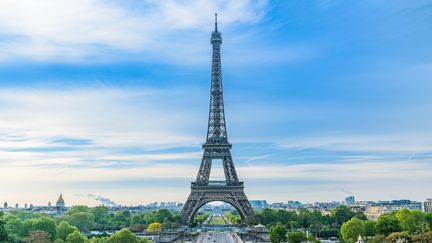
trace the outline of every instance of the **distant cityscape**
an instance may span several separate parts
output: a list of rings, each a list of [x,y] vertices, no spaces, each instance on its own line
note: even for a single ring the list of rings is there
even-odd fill
[[[255,210],[264,209],[277,209],[291,211],[295,212],[301,209],[312,211],[316,210],[320,211],[322,215],[326,215],[330,214],[331,210],[342,205],[348,206],[353,212],[363,212],[369,220],[376,220],[380,215],[390,213],[401,209],[420,210],[427,213],[432,211],[432,198],[428,199],[424,202],[415,201],[404,199],[385,201],[356,201],[354,196],[350,196],[341,201],[307,203],[303,203],[299,201],[291,201],[270,203],[265,200],[250,200],[249,202]],[[49,202],[45,205],[35,205],[25,203],[22,207],[17,203],[11,205],[7,202],[4,202],[3,206],[0,210],[6,213],[10,210],[26,210],[36,212],[45,213],[52,216],[62,214],[70,208],[66,204],[61,193],[55,204]],[[177,201],[162,201],[149,203],[145,205],[132,206],[124,205],[102,205],[108,207],[111,212],[126,210],[131,212],[140,213],[148,211],[153,211],[161,209],[166,209],[173,211],[180,212],[184,204]],[[229,204],[223,203],[220,205],[207,204],[202,207],[201,211],[213,212],[218,211],[231,211],[235,209]]]

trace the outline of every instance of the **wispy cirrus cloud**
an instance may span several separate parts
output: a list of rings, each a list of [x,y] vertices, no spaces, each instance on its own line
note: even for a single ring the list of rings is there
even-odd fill
[[[115,194],[114,201],[121,203],[136,203],[142,200],[155,200],[135,197],[121,197],[123,192],[117,191],[120,184],[126,186],[136,193],[151,184],[153,188],[186,186],[195,176],[202,154],[200,146],[204,136],[207,110],[207,104],[197,105],[190,97],[190,93],[180,89],[162,90],[142,87],[138,89],[105,87],[53,89],[16,88],[0,90],[0,166],[4,175],[0,178],[0,183],[15,185],[16,190],[29,184],[60,191],[77,192],[77,188],[82,188],[82,184],[90,185],[85,194],[100,190],[107,195]],[[382,185],[375,190],[385,190],[389,181],[393,182],[401,178],[413,186],[420,188],[430,180],[431,141],[423,134],[412,133],[372,134],[362,134],[348,133],[344,135],[309,136],[287,135],[285,131],[266,129],[266,137],[247,133],[251,127],[261,127],[272,113],[277,113],[282,121],[289,121],[292,113],[280,113],[271,102],[254,108],[256,119],[240,111],[245,110],[240,103],[236,107],[237,112],[231,114],[235,129],[233,154],[240,178],[253,186],[254,197],[267,193],[263,185],[284,191],[303,182],[302,188],[306,190],[316,182],[325,190],[332,191],[329,195],[343,195],[340,188],[346,186],[356,195],[370,196],[359,183],[376,183]],[[317,119],[327,112],[321,108],[303,106],[293,119],[299,121]],[[179,191],[169,200],[181,200],[187,191]],[[281,200],[277,191],[268,193],[269,200]],[[305,200],[313,200],[313,195],[298,192]],[[150,193],[158,198],[165,198],[156,189]],[[68,197],[71,202],[79,202],[82,198]],[[419,197],[420,192],[412,192],[412,197]],[[206,99],[206,92],[195,92],[203,94],[202,100]],[[6,196],[14,193],[5,189]],[[241,128],[247,122],[249,129]],[[104,192],[102,186],[112,190]]]
[[[212,28],[213,12],[223,12],[221,23],[227,29],[235,23],[253,23],[261,19],[266,9],[266,1],[262,0],[220,1],[134,1],[119,2],[100,0],[55,1],[45,0],[35,2],[7,0],[0,2],[0,61],[15,60],[53,60],[74,61],[86,59],[104,61],[120,58],[121,55],[127,53],[130,59],[142,59],[145,55],[153,58],[180,61],[180,54],[182,62],[201,60],[207,52],[206,45],[196,45],[200,40],[194,37],[206,35]]]

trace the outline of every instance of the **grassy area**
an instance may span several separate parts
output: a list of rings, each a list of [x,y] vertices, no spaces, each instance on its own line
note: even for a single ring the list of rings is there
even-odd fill
[[[221,225],[226,224],[226,223],[222,217],[220,216],[213,216],[209,222],[210,225]]]

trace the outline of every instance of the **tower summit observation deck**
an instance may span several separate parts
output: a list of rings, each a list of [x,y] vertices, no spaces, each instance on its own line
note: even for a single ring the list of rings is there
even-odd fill
[[[247,217],[252,216],[254,212],[244,192],[244,184],[239,180],[235,169],[230,150],[232,146],[228,140],[224,108],[220,49],[222,42],[222,34],[218,31],[217,14],[215,14],[215,28],[211,36],[210,42],[212,46],[212,65],[211,78],[210,105],[206,140],[203,145],[204,153],[198,173],[196,181],[191,183],[191,192],[181,212],[183,223],[188,225],[192,223],[196,213],[201,207],[207,203],[215,201],[223,201],[233,206],[239,213],[244,223]],[[225,181],[210,181],[210,172],[213,159],[221,159],[224,171]]]

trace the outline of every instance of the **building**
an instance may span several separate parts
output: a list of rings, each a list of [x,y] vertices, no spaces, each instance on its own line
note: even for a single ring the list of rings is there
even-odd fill
[[[249,201],[251,205],[254,209],[261,209],[268,208],[269,205],[268,204],[266,200],[251,200]]]
[[[350,197],[346,197],[345,200],[345,204],[347,205],[351,205],[355,203],[355,199],[354,196],[348,196]]]
[[[372,201],[357,201],[352,204],[348,205],[351,209],[352,211],[357,212],[365,212],[368,206],[370,205],[374,205],[375,203]]]
[[[423,203],[414,201],[406,200],[393,200],[391,201],[380,201],[377,203],[370,205],[366,208],[365,214],[369,220],[376,220],[380,215],[385,214],[391,213],[398,210],[402,209],[415,210],[422,210],[422,204]]]
[[[275,209],[284,209],[288,206],[287,205],[281,202],[275,202],[277,203],[273,203],[269,205],[270,208]]]
[[[63,197],[62,199],[62,194],[60,194],[59,198],[56,203],[55,209],[58,211],[65,211],[65,203]]]
[[[424,211],[427,212],[432,212],[432,198],[429,199],[428,198],[426,202],[424,202]]]
[[[3,206],[5,208],[3,209],[8,209],[8,203],[6,201]]]
[[[341,205],[341,202],[333,201],[331,202],[316,202],[313,204],[314,208],[321,210],[331,211],[330,210],[337,207]]]
[[[297,209],[301,207],[302,207],[302,206],[301,202],[297,201],[288,201],[287,205],[288,205],[289,208],[292,208]]]

